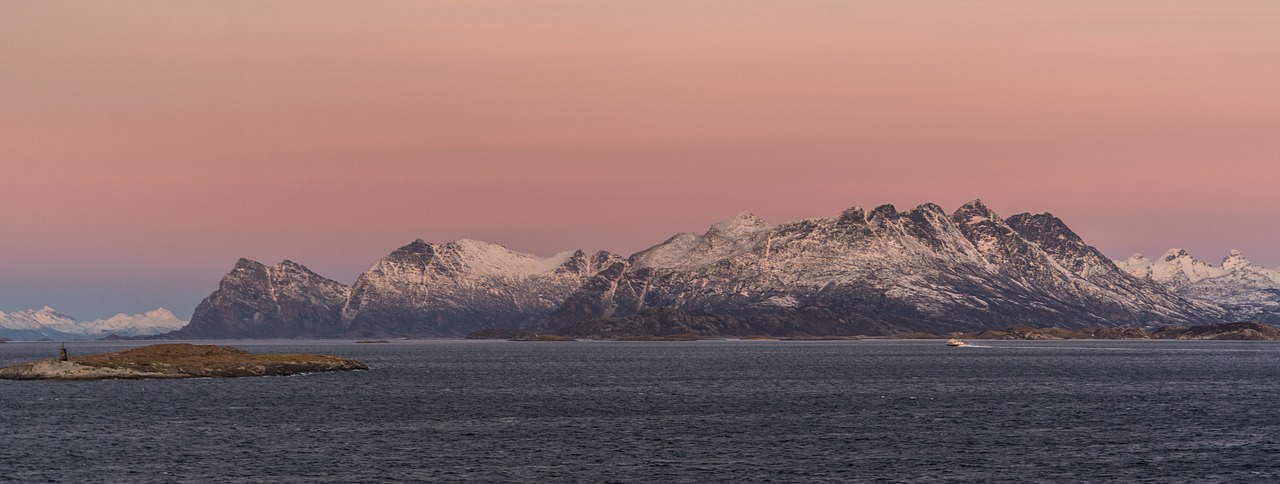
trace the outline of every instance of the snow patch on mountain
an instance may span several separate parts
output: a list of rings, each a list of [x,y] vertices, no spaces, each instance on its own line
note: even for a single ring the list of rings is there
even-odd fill
[[[467,239],[463,239],[438,246],[436,251],[439,263],[454,273],[465,273],[478,276],[508,278],[515,278],[551,272],[574,255],[574,251],[567,251],[545,258],[510,250],[498,244]]]
[[[179,329],[186,325],[188,321],[182,320],[165,308],[158,309],[137,314],[118,314],[108,318],[85,322],[81,324],[88,334],[98,334],[102,335],[115,334],[122,336],[137,336],[158,334]]]
[[[1173,288],[1178,289],[1205,279],[1213,278],[1225,274],[1224,270],[1210,265],[1193,257],[1183,249],[1176,248],[1168,250],[1158,261],[1153,261],[1139,254],[1135,254],[1125,261],[1116,261],[1117,265],[1127,272],[1137,277],[1151,280]]]
[[[774,226],[749,212],[742,212],[735,216],[712,225],[704,234],[682,233],[674,236],[663,243],[633,255],[630,260],[633,265],[658,269],[668,269],[680,267],[696,267],[722,260],[729,259],[748,253],[758,246],[762,238],[767,238]]]
[[[1216,267],[1195,258],[1184,250],[1175,248],[1170,250],[1158,260],[1154,261],[1137,254],[1124,261],[1116,261],[1118,266],[1136,277],[1147,279],[1166,286],[1183,296],[1223,306],[1228,311],[1230,318],[1240,320],[1258,320],[1268,322],[1280,322],[1280,269],[1272,269],[1254,265],[1237,250],[1231,250],[1220,265]]]
[[[56,339],[95,338],[114,334],[122,336],[154,335],[178,329],[188,324],[166,309],[162,308],[138,314],[118,314],[108,318],[89,321],[79,321],[47,306],[37,310],[26,310],[7,312],[0,311],[0,336],[10,337],[18,339],[39,339],[43,338]]]
[[[48,305],[38,310],[22,310],[6,313],[0,310],[0,328],[15,330],[25,330],[45,332],[73,334],[79,332],[78,322],[72,317],[62,314]]]
[[[461,240],[437,245],[419,239],[394,251],[376,263],[358,278],[342,311],[343,331],[355,334],[461,336],[480,328],[526,326],[546,316],[587,279],[621,257],[602,251],[590,256],[581,250],[564,252],[546,258],[511,250],[498,244],[469,240]]]
[[[1226,276],[1235,273],[1239,276],[1247,274],[1257,279],[1265,279],[1280,284],[1280,269],[1272,269],[1252,264],[1237,250],[1231,250],[1218,268],[1195,258],[1183,249],[1175,248],[1168,251],[1158,260],[1153,261],[1138,253],[1123,261],[1114,261],[1118,266],[1136,277],[1145,278],[1170,286],[1179,288],[1206,280]]]

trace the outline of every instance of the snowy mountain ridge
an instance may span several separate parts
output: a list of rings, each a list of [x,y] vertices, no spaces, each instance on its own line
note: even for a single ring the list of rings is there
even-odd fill
[[[169,310],[162,308],[137,314],[118,314],[108,318],[88,321],[79,321],[72,317],[60,313],[51,307],[46,306],[38,310],[25,310],[9,312],[0,311],[0,336],[21,339],[59,339],[96,338],[114,334],[121,336],[142,336],[159,334],[179,329],[189,323],[178,318]]]
[[[1168,264],[1145,263],[1139,256],[1124,269],[1089,245],[1053,214],[1018,214],[1004,219],[976,199],[949,214],[936,204],[924,204],[904,212],[886,204],[869,211],[855,206],[833,217],[804,219],[775,225],[745,211],[697,233],[680,233],[626,258],[607,252],[566,251],[546,258],[514,251],[500,245],[467,239],[438,244],[416,239],[375,262],[350,286],[326,279],[289,260],[272,267],[242,259],[197,309],[190,325],[167,337],[455,337],[486,328],[525,328],[593,337],[693,333],[709,335],[789,335],[886,334],[1001,329],[1017,324],[1067,327],[1195,325],[1222,321],[1241,313],[1207,298],[1184,295],[1164,280],[1199,284],[1230,273],[1249,280],[1265,275],[1238,256],[1228,258],[1222,270],[1173,253]]]
[[[395,334],[427,334],[445,336],[461,336],[482,327],[523,327],[539,321],[556,308],[572,292],[607,263],[621,257],[602,251],[590,256],[581,250],[565,252],[545,258],[514,251],[497,244],[468,240],[463,240],[436,245],[419,239],[394,251],[363,273],[351,287],[351,294],[341,312],[345,332],[375,335],[389,332]]]
[[[1117,266],[1136,277],[1156,282],[1165,286],[1185,297],[1222,305],[1233,320],[1256,320],[1280,324],[1280,268],[1272,269],[1252,264],[1237,250],[1231,250],[1220,265],[1216,267],[1197,259],[1184,250],[1175,248],[1168,251],[1158,260],[1153,261],[1137,253],[1124,261],[1116,261]]]
[[[564,252],[545,258],[510,250],[497,244],[465,239],[437,245],[420,239],[395,250],[376,262],[350,286],[324,278],[289,260],[271,267],[244,258],[223,278],[217,290],[198,305],[190,325],[166,338],[298,337],[334,337],[340,335],[386,336],[394,335],[461,336],[483,327],[517,328],[537,322],[554,310],[565,297],[606,263],[622,258],[602,251],[591,257],[581,250]]]
[[[934,203],[901,212],[887,204],[867,212],[855,206],[835,217],[803,220],[773,226],[746,213],[714,226],[704,234],[679,234],[601,272],[574,294],[548,319],[544,328],[588,336],[628,336],[666,326],[670,331],[709,334],[888,334],[905,332],[992,329],[1027,322],[1058,326],[1189,324],[1210,320],[1223,314],[1216,306],[1182,298],[1157,285],[1129,276],[1050,214],[1019,214],[1005,220],[976,199],[949,215]]]

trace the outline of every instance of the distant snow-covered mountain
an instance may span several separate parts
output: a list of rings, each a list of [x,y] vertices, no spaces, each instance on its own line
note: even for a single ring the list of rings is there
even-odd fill
[[[189,322],[180,319],[167,309],[162,308],[137,314],[118,314],[108,318],[78,323],[84,335],[97,336],[113,334],[121,336],[141,336],[158,334],[178,329],[184,326]]]
[[[1184,297],[1201,300],[1222,306],[1233,320],[1255,320],[1280,324],[1280,270],[1254,265],[1237,250],[1232,250],[1217,267],[1197,259],[1184,250],[1175,248],[1168,251],[1158,260],[1150,260],[1138,253],[1124,261],[1116,261],[1117,265],[1132,275],[1164,285]]]
[[[24,310],[9,312],[0,311],[0,337],[22,340],[41,339],[78,339],[97,338],[113,334],[124,336],[146,336],[177,330],[188,323],[180,319],[167,309],[162,308],[138,314],[118,314],[108,318],[89,321],[79,321],[47,306],[37,310]]]

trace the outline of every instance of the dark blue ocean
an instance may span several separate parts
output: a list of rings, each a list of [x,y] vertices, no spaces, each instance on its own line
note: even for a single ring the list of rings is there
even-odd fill
[[[77,382],[0,382],[0,482],[354,482],[409,481],[559,482],[1136,481],[1163,482],[1276,482],[1280,474],[1280,344],[1269,342],[1091,341],[979,342],[980,347],[948,348],[939,341],[864,341],[816,342],[751,341],[522,343],[499,341],[398,341],[387,345],[340,342],[221,342],[256,352],[313,352],[356,357],[372,367],[369,371],[264,378]],[[56,355],[56,343],[0,344],[0,366]],[[73,355],[119,350],[128,343],[68,343]]]

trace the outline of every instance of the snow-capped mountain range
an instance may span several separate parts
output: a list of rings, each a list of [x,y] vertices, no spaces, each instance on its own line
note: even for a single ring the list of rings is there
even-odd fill
[[[402,335],[425,336],[462,336],[477,329],[489,327],[517,328],[539,322],[601,267],[622,258],[603,251],[588,257],[584,251],[569,251],[545,258],[517,252],[499,245],[467,239],[438,245],[419,240],[397,249],[373,265],[350,287],[320,276],[290,260],[271,267],[243,258],[223,279],[218,289],[196,307],[191,324],[167,338],[267,338]]]
[[[1136,277],[1162,284],[1180,295],[1185,297],[1218,304],[1226,310],[1231,320],[1255,320],[1272,323],[1280,323],[1280,268],[1272,269],[1252,264],[1239,251],[1233,250],[1216,267],[1195,258],[1184,250],[1175,248],[1170,250],[1157,260],[1150,260],[1138,253],[1123,261],[1116,261],[1117,266]]]
[[[835,217],[809,219],[774,225],[745,212],[698,233],[679,234],[627,258],[606,252],[570,251],[540,258],[486,242],[463,240],[442,244],[414,241],[374,263],[351,287],[329,280],[289,260],[272,267],[242,259],[214,292],[198,306],[190,325],[165,337],[184,338],[426,336],[459,336],[485,327],[524,328],[593,336],[690,332],[704,334],[889,334],[916,331],[939,332],[1004,328],[1016,324],[1071,327],[1193,325],[1228,320],[1236,311],[1166,283],[1163,277],[1145,277],[1106,258],[1051,214],[1020,214],[1004,219],[976,200],[949,214],[931,203],[901,213],[889,204],[867,211],[855,206]],[[1222,280],[1217,273],[1194,266],[1187,281]],[[1223,271],[1253,278],[1256,271]],[[1153,274],[1171,272],[1163,266],[1151,269]]]
[[[804,220],[773,226],[746,212],[714,226],[704,234],[680,234],[607,269],[574,294],[546,322],[545,328],[582,336],[626,336],[646,334],[654,331],[733,334],[889,334],[916,331],[937,332],[1004,328],[1018,323],[1062,327],[1194,324],[1220,318],[1220,308],[1177,296],[1159,285],[1129,276],[1050,214],[1020,214],[1005,220],[976,200],[948,215],[938,205],[926,204],[901,213],[888,204],[867,212],[855,206],[836,217]]]
[[[89,321],[78,321],[47,306],[41,309],[6,312],[0,311],[0,337],[16,339],[82,339],[99,338],[113,334],[121,336],[146,336],[170,332],[184,327],[188,322],[180,319],[166,309],[162,308],[138,314],[118,314],[108,318]]]
[[[441,244],[415,240],[376,262],[350,286],[325,278],[290,260],[271,266],[241,258],[212,294],[198,305],[189,325],[165,309],[82,322],[49,308],[0,313],[0,337],[19,339],[97,338],[111,334],[182,339],[401,336],[459,336],[484,328],[523,328],[585,336],[619,336],[688,333],[711,335],[818,335],[964,331],[1005,328],[1017,324],[1067,327],[1151,327],[1251,320],[1280,323],[1280,270],[1256,266],[1234,250],[1216,267],[1175,248],[1154,262],[1138,254],[1125,261],[1109,261],[1051,214],[1020,214],[1004,219],[976,200],[949,214],[930,203],[903,212],[887,204],[868,211],[855,206],[834,217],[799,220],[775,226],[745,211],[700,233],[683,233],[625,258],[608,252],[569,251],[543,258],[482,241],[462,240]]]

